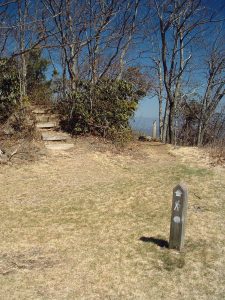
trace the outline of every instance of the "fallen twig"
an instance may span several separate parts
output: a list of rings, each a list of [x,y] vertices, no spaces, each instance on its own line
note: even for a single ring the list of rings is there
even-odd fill
[[[17,153],[19,148],[18,148],[12,152],[9,156],[8,160],[10,161],[13,156]]]

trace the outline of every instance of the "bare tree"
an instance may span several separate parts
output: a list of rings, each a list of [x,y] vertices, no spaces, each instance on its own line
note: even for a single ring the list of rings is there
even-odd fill
[[[127,54],[135,29],[135,24],[140,0],[136,0],[134,4],[132,0],[120,1],[112,0],[108,1],[86,0],[87,1],[73,0],[62,0],[58,1],[48,0],[41,0],[44,6],[47,14],[51,18],[51,22],[45,23],[46,31],[52,31],[52,40],[63,52],[62,58],[64,57],[66,69],[63,72],[68,75],[74,89],[75,83],[77,79],[85,78],[95,83],[100,79],[109,74],[114,65],[118,64],[117,74],[122,73],[125,55]]]
[[[18,30],[17,32],[18,36],[19,50],[21,54],[19,58],[19,62],[20,92],[21,100],[26,96],[27,92],[27,86],[26,79],[27,69],[25,55],[24,51],[26,46],[25,47],[26,39],[26,23],[28,15],[28,1],[26,0],[22,4],[22,0],[18,0],[17,2],[18,18]]]
[[[204,93],[200,103],[201,103],[201,112],[199,117],[198,134],[198,138],[197,143],[200,147],[203,143],[204,135],[208,125],[212,116],[215,112],[219,104],[224,97],[225,93],[225,57],[224,53],[225,53],[224,45],[221,46],[222,39],[218,46],[218,43],[214,43],[206,61],[207,69],[206,79],[207,81]]]
[[[12,1],[6,1],[0,5],[0,16],[4,17],[4,21],[3,19],[0,26],[0,31],[2,34],[2,43],[1,54],[5,56],[5,58],[11,59],[12,58],[16,58],[18,65],[18,71],[20,83],[20,96],[21,104],[23,99],[27,94],[27,85],[26,81],[27,71],[27,53],[37,47],[40,47],[41,43],[46,39],[46,36],[41,35],[41,12],[42,8],[37,3],[30,0],[16,0]]]
[[[81,12],[80,10],[80,14],[74,9],[77,5],[77,0],[62,0],[58,1],[46,0],[42,0],[42,3],[46,11],[45,16],[47,16],[47,21],[43,21],[46,32],[51,32],[52,39],[47,41],[47,47],[51,48],[51,44],[53,44],[59,48],[61,53],[62,64],[63,70],[63,80],[65,86],[67,71],[73,84],[78,75],[77,65],[78,53],[80,50],[81,44],[78,45],[78,40],[77,31],[81,36],[82,32]],[[81,26],[77,27],[80,22]],[[64,85],[64,91],[66,88]]]
[[[166,95],[167,99],[164,120],[163,132],[162,137],[164,142],[166,141],[174,143],[175,139],[175,123],[176,111],[181,93],[182,85],[182,81],[185,71],[192,56],[190,53],[185,55],[185,50],[193,38],[193,32],[200,22],[198,17],[201,1],[194,0],[156,1],[154,2],[159,26],[161,45],[161,57],[163,72],[163,83],[165,87]]]

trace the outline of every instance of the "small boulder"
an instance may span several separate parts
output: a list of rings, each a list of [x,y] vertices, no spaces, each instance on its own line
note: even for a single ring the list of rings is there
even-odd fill
[[[139,141],[148,142],[152,141],[152,137],[150,136],[146,136],[143,135],[139,136]]]
[[[8,161],[8,157],[0,148],[0,164],[6,164]]]
[[[8,123],[3,130],[3,132],[5,135],[9,135],[10,136],[14,134],[15,132],[15,131]]]

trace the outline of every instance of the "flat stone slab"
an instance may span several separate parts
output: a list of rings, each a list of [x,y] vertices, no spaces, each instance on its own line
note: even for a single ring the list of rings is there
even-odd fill
[[[44,109],[40,109],[36,108],[38,109],[34,109],[31,111],[35,114],[44,114],[48,112],[48,110]]]
[[[55,122],[47,122],[43,123],[37,123],[36,126],[38,128],[53,128],[57,125],[56,124]]]
[[[53,132],[52,133],[48,132],[43,132],[42,135],[42,139],[45,141],[64,141],[69,139],[70,137],[69,135],[65,133],[61,133]]]
[[[52,143],[50,144],[46,143],[46,145],[45,145],[48,150],[63,151],[71,149],[74,147],[74,144],[64,143]]]
[[[58,119],[56,115],[50,114],[37,114],[36,116],[36,120],[40,123],[56,122],[57,122]]]

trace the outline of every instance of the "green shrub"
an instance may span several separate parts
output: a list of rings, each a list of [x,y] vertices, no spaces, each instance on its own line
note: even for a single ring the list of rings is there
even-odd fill
[[[27,71],[27,94],[31,103],[39,105],[46,105],[50,104],[51,92],[50,85],[51,87],[51,81],[47,80],[46,75],[50,62],[46,59],[42,57],[42,52],[40,49],[36,49],[31,51],[26,55]]]
[[[6,120],[12,113],[15,109],[19,103],[20,98],[20,94],[19,81],[18,74],[15,61],[11,60],[10,61],[6,59],[1,59],[0,62],[0,123]]]
[[[127,128],[118,129],[112,128],[109,129],[108,133],[108,137],[114,144],[120,148],[125,146],[134,139],[134,136],[131,129],[127,127]]]
[[[37,136],[36,131],[36,121],[31,109],[28,107],[30,106],[26,107],[25,105],[21,108],[17,108],[11,115],[7,120],[4,125],[4,132],[8,134],[15,139],[22,139],[31,140]]]
[[[58,107],[62,117],[62,124],[64,128],[74,134],[82,134],[89,133],[109,138],[114,140],[116,136],[120,137],[120,141],[123,134],[130,135],[129,130],[130,129],[129,122],[135,111],[139,98],[144,95],[140,90],[136,90],[132,84],[122,80],[115,80],[105,79],[94,85],[86,81],[78,82],[76,91],[65,100],[59,101]]]

